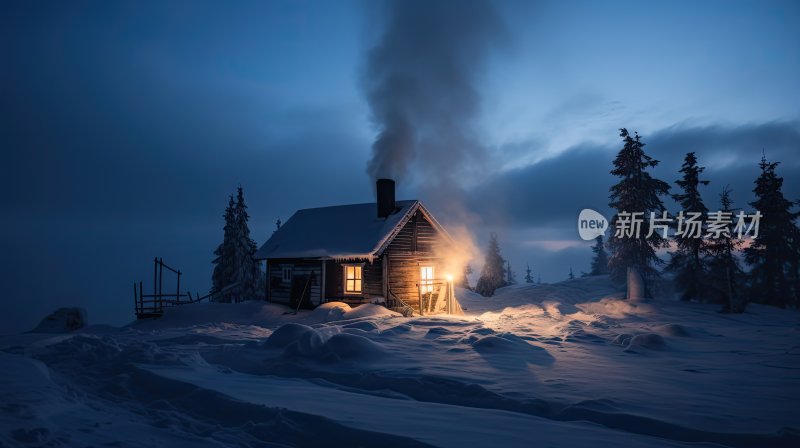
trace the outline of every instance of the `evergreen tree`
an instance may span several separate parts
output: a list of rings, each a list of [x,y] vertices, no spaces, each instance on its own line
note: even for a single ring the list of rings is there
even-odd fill
[[[265,287],[265,279],[261,278],[261,267],[253,258],[257,248],[256,243],[250,237],[248,223],[249,217],[244,200],[242,188],[239,187],[236,200],[231,195],[224,216],[225,221],[223,241],[214,252],[212,283],[214,291],[221,291],[233,284],[238,285],[228,289],[214,298],[219,301],[228,302],[264,297]]]
[[[534,281],[531,274],[532,272],[529,265],[527,265],[526,271],[525,282],[530,284],[533,283],[534,283]]]
[[[727,226],[727,232],[720,233],[720,238],[710,239],[707,248],[708,255],[707,294],[712,301],[724,304],[723,312],[742,313],[745,309],[746,303],[745,296],[742,292],[744,273],[740,267],[735,253],[741,248],[742,241],[736,238],[733,231],[733,222]],[[720,196],[721,212],[733,214],[732,202],[729,188],[725,187]]]
[[[649,222],[650,212],[655,212],[657,217],[661,217],[664,207],[660,197],[668,193],[670,187],[667,183],[652,177],[647,170],[658,165],[659,161],[653,159],[644,152],[644,144],[637,132],[633,138],[624,127],[619,133],[625,143],[614,160],[611,174],[622,179],[610,189],[610,207],[617,211],[611,221],[611,228],[617,230],[620,219],[620,213],[643,213],[638,237],[634,231],[632,236],[613,234],[607,243],[611,253],[609,260],[609,270],[614,281],[619,284],[625,283],[628,268],[633,268],[641,275],[646,285],[659,275],[656,266],[662,263],[656,254],[656,250],[667,246],[667,241],[658,230],[649,235]]]
[[[783,178],[777,175],[775,170],[779,162],[770,163],[763,156],[760,165],[761,173],[755,183],[756,200],[749,204],[762,215],[758,235],[745,250],[745,260],[753,267],[750,271],[753,291],[752,296],[755,301],[782,307],[797,300],[798,273],[797,271],[800,240],[799,232],[795,222],[799,214],[791,210],[795,204],[784,197],[782,191]]]
[[[469,277],[473,272],[473,271],[470,264],[466,264],[464,267],[462,275],[459,281],[459,286],[466,289],[472,289],[469,283]]]
[[[264,295],[259,295],[259,282],[261,275],[260,265],[253,258],[257,249],[255,241],[251,238],[248,224],[249,218],[243,195],[243,190],[240,185],[237,192],[237,198],[234,213],[235,232],[234,237],[234,264],[235,268],[234,281],[239,283],[235,292],[236,300],[260,298]]]
[[[570,267],[569,273],[568,275],[568,279],[570,280],[574,280],[575,278],[572,268]]]
[[[496,233],[490,235],[489,245],[480,277],[476,285],[476,292],[485,297],[489,297],[493,295],[496,289],[506,285],[505,261],[501,255]]]
[[[594,246],[592,246],[593,257],[591,263],[591,270],[589,275],[603,275],[608,273],[608,256],[604,244],[603,236],[599,235],[595,240],[596,242]]]
[[[510,262],[507,261],[507,271],[506,269],[507,277],[506,284],[508,285],[512,285],[517,283],[516,280],[516,276],[514,272],[512,271],[511,267]]]
[[[670,261],[666,269],[675,274],[675,282],[681,295],[681,300],[688,300],[703,296],[703,286],[706,281],[705,277],[707,268],[704,258],[708,248],[704,237],[702,223],[706,216],[708,210],[702,200],[699,190],[699,185],[708,185],[709,181],[700,179],[700,175],[706,167],[698,166],[694,152],[690,152],[685,155],[685,160],[680,171],[683,175],[676,183],[682,192],[673,194],[673,198],[681,207],[683,214],[678,216],[679,226],[675,235],[677,249],[670,257]],[[694,221],[700,225],[686,225],[686,219],[694,215]]]
[[[232,194],[223,216],[225,221],[223,235],[223,241],[214,252],[215,257],[212,262],[214,265],[212,276],[212,286],[214,291],[220,291],[234,282],[235,273],[234,256],[235,213],[234,210],[235,206]],[[218,296],[216,299],[222,301],[229,301],[231,296],[223,297]]]

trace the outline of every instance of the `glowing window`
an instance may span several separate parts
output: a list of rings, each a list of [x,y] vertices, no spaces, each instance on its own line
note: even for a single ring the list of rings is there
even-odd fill
[[[362,291],[362,266],[358,265],[344,265],[345,275],[345,293],[350,294],[360,294]]]
[[[434,288],[434,272],[432,266],[421,266],[420,277],[420,294],[432,293]]]

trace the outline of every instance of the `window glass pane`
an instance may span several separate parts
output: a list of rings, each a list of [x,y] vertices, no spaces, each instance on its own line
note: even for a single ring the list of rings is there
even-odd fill
[[[344,266],[345,276],[345,292],[352,293],[361,293],[362,267],[360,266],[346,265]]]
[[[422,266],[420,269],[420,293],[424,294],[433,292],[434,275],[432,266]]]

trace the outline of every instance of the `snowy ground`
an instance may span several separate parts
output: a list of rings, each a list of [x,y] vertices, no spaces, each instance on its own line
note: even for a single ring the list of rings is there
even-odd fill
[[[507,447],[556,446],[728,446],[741,447],[800,446],[800,313],[753,305],[745,315],[722,315],[714,306],[658,300],[640,304],[624,302],[602,276],[549,285],[508,287],[487,299],[460,290],[458,296],[468,316],[404,318],[374,304],[353,308],[332,304],[296,315],[284,315],[284,307],[257,302],[235,305],[207,304],[178,307],[159,320],[135,323],[123,328],[93,327],[67,334],[31,333],[0,337],[0,446],[500,446]]]

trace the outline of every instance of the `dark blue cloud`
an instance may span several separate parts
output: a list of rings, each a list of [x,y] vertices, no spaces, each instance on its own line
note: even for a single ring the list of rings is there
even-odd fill
[[[0,183],[3,199],[0,218],[5,223],[0,238],[4,292],[0,298],[7,312],[0,316],[0,332],[29,328],[54,307],[73,304],[89,308],[91,321],[122,323],[132,318],[132,281],[149,279],[152,256],[160,256],[186,273],[183,284],[197,291],[208,290],[212,253],[221,236],[222,215],[228,196],[241,183],[250,206],[252,234],[261,243],[270,235],[277,217],[285,219],[297,208],[370,199],[371,187],[363,168],[369,148],[359,110],[346,101],[332,100],[330,90],[346,97],[346,91],[329,86],[338,69],[349,74],[350,66],[331,66],[327,77],[304,69],[307,57],[325,49],[310,48],[304,16],[324,13],[325,6],[307,13],[292,6],[252,4],[238,9],[197,2],[143,3],[106,2],[54,4],[3,4],[1,15],[2,51],[0,129],[3,150]],[[357,92],[354,81],[347,80],[350,90]]]
[[[500,173],[468,193],[469,208],[480,215],[487,224],[528,227],[573,221],[582,208],[593,208],[599,211],[607,211],[609,187],[616,181],[609,173],[612,161],[620,145],[607,145],[583,144],[569,149],[556,156],[528,166]],[[643,137],[646,152],[661,162],[653,174],[673,185],[686,152],[695,151],[701,165],[708,166],[704,176],[712,183],[702,191],[710,207],[716,206],[719,191],[726,185],[732,186],[734,199],[741,207],[753,200],[753,183],[759,173],[758,163],[764,150],[769,160],[780,161],[779,173],[785,177],[784,193],[791,199],[800,199],[800,122],[775,122],[740,126],[671,127]]]

